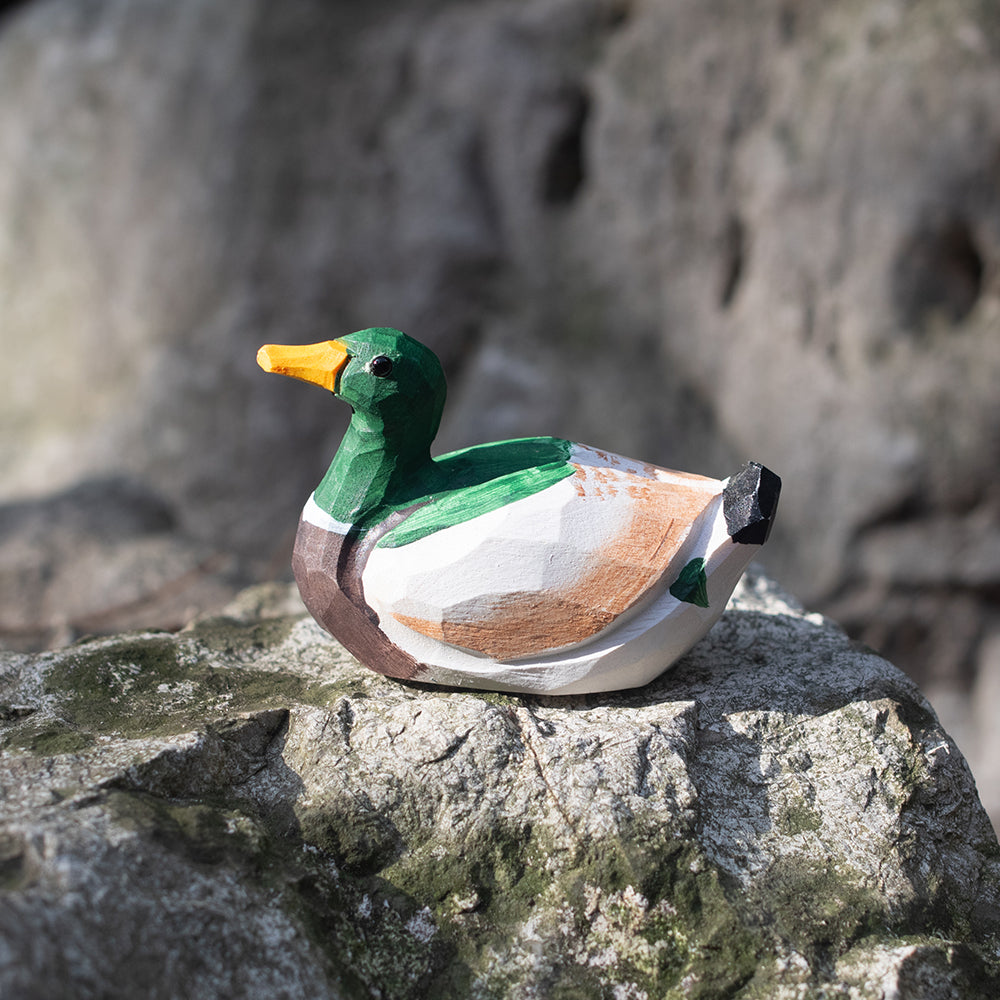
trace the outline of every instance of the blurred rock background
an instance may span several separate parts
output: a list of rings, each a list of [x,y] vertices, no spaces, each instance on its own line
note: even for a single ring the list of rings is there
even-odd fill
[[[763,561],[784,585],[892,659],[921,684],[968,756],[995,822],[1000,805],[1000,15],[978,0],[765,0],[753,6],[731,0],[284,0],[24,0],[0,4],[0,642],[26,650],[141,624],[175,628],[194,612],[214,610],[245,582],[285,575],[298,511],[336,447],[347,413],[316,389],[261,374],[253,358],[262,342],[313,342],[371,325],[397,325],[438,349],[450,373],[451,399],[439,443],[445,449],[491,438],[548,432],[720,477],[751,456],[784,477],[780,522]]]

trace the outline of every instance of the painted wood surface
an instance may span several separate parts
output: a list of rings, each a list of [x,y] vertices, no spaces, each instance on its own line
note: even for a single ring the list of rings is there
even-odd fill
[[[486,444],[432,459],[430,449],[445,400],[445,379],[434,353],[398,331],[380,327],[314,346],[264,346],[257,356],[261,367],[323,386],[353,406],[352,422],[327,474],[303,510],[292,563],[302,596],[314,617],[368,666],[389,676],[484,688],[543,693],[575,693],[633,687],[650,681],[694,644],[716,621],[746,565],[769,532],[781,485],[776,476],[752,462],[726,482],[677,472],[554,438],[533,438]]]

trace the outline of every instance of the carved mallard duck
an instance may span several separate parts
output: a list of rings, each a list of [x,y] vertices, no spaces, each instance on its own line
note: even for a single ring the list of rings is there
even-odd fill
[[[262,368],[322,386],[350,405],[354,415],[331,466],[302,511],[293,556],[294,573],[305,604],[317,621],[367,666],[390,677],[493,690],[561,694],[615,690],[643,685],[658,675],[704,635],[721,614],[744,569],[769,534],[780,490],[779,477],[753,462],[725,481],[676,472],[549,436],[482,444],[432,459],[430,450],[442,414],[446,389],[442,368],[434,352],[398,330],[376,327],[312,346],[262,346],[256,359]]]

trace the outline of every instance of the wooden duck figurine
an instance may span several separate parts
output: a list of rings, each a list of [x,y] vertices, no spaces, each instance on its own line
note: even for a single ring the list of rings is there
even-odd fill
[[[754,462],[726,481],[679,473],[547,436],[480,445],[432,459],[430,451],[445,403],[445,377],[435,354],[397,329],[375,328],[311,346],[264,346],[256,356],[260,367],[322,386],[351,405],[354,416],[330,468],[302,512],[293,557],[294,573],[305,604],[317,621],[367,666],[390,677],[512,692],[571,694],[629,688],[648,683],[699,640],[719,617],[744,569],[769,534],[781,486],[777,476]]]

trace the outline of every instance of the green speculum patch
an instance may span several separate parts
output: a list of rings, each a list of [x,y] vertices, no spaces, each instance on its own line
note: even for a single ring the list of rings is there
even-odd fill
[[[705,608],[709,607],[707,588],[707,580],[704,558],[695,558],[688,562],[683,569],[675,582],[669,589],[670,594],[680,601],[693,604]]]

